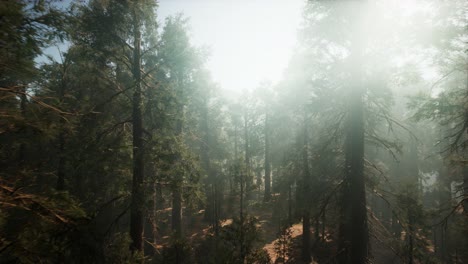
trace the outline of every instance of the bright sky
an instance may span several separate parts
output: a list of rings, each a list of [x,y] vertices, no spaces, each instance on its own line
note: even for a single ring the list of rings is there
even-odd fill
[[[211,57],[207,65],[214,78],[223,88],[232,91],[238,91],[255,88],[261,81],[269,80],[274,83],[280,80],[283,72],[287,65],[296,41],[296,32],[300,23],[304,0],[241,0],[237,1],[219,0],[160,0],[158,13],[161,23],[166,16],[182,12],[190,19],[193,44],[200,46],[209,46],[211,51]]]
[[[219,83],[222,88],[236,94],[245,89],[253,89],[263,81],[270,81],[274,83],[280,80],[289,60],[296,42],[296,33],[302,19],[302,10],[306,0],[240,0],[236,1],[224,0],[159,0],[159,7],[157,12],[161,27],[163,26],[164,18],[181,12],[190,18],[191,34],[191,39],[196,46],[206,46],[210,48],[211,54],[207,65],[215,81]],[[410,16],[414,11],[422,9],[417,0],[385,0],[389,6],[395,5],[401,7],[402,2],[406,4],[403,8]],[[55,55],[57,47],[50,47],[45,53]],[[433,79],[437,74],[425,70],[428,79]],[[71,0],[63,0],[63,6],[68,5]],[[38,61],[46,60],[42,56]]]

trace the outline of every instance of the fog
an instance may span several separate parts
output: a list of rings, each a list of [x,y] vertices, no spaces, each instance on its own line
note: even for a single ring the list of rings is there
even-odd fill
[[[93,0],[85,1],[5,1],[0,3],[0,190],[0,263],[403,263],[468,263],[468,171],[467,167],[468,113],[468,2],[460,0],[387,0],[231,1],[137,0],[133,1]]]
[[[287,1],[289,2],[260,0],[235,3],[228,1],[214,1],[210,0],[196,1],[173,1],[168,0],[159,2],[159,17],[162,18],[182,12],[190,19],[190,30],[192,42],[196,45],[206,47],[210,54],[206,67],[212,72],[214,79],[220,84],[222,88],[238,94],[243,89],[253,90],[262,81],[269,80],[275,82],[279,81],[292,53],[296,40],[296,33],[301,20],[301,12],[304,4],[302,0]]]

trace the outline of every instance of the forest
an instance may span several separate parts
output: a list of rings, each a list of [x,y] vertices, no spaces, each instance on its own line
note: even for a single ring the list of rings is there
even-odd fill
[[[251,87],[239,87],[229,93],[220,83],[210,67],[210,49],[194,44],[190,17],[180,13],[159,17],[159,0],[1,0],[0,8],[0,263],[199,263],[203,264],[332,263],[347,264],[386,263],[468,263],[468,1],[461,0],[304,0],[294,48],[279,81],[264,80]],[[231,39],[234,45],[249,45],[251,39]],[[248,9],[247,1],[232,1],[230,5]],[[261,29],[251,26],[252,34],[260,34]],[[207,7],[216,1],[201,0]],[[245,78],[240,73],[231,72],[238,79]],[[46,54],[46,49],[54,49],[55,55]],[[182,6],[191,1],[177,1]]]

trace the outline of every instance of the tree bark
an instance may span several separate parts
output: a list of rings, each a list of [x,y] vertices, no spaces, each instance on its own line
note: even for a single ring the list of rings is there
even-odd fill
[[[364,172],[364,112],[362,99],[363,97],[363,90],[359,87],[351,94],[346,131],[345,154],[345,178],[343,183],[342,204],[339,250],[340,254],[339,262],[348,264],[355,263],[365,263],[367,258],[368,250],[368,231],[365,189]]]
[[[58,141],[59,145],[58,154],[59,161],[58,159],[57,176],[57,183],[56,187],[59,192],[65,190],[65,133],[65,121],[62,117],[58,117],[60,118],[59,123],[59,136]],[[59,95],[61,106],[62,107],[63,102],[65,94],[65,90],[66,84],[65,79],[66,69],[66,65],[62,65],[61,81],[59,89]],[[22,102],[23,104],[23,99]]]
[[[133,142],[133,170],[131,207],[130,226],[130,234],[132,241],[130,250],[142,252],[143,250],[143,237],[144,217],[143,213],[144,195],[143,185],[144,175],[144,162],[143,135],[142,112],[141,85],[141,30],[138,3],[134,3],[132,10],[134,40],[133,47],[133,70],[134,87],[132,107]]]
[[[364,35],[364,30],[368,21],[365,21],[365,1],[356,1],[350,8],[350,12],[353,13],[353,17],[349,24],[352,29],[350,43],[350,55],[348,59],[348,64],[350,71],[348,94],[348,100],[344,150],[345,154],[345,163],[344,180],[342,186],[342,192],[339,246],[339,255],[338,259],[340,264],[362,264],[367,262],[368,252],[368,226],[365,185],[364,168],[364,134],[365,130],[364,109],[364,104],[363,100],[365,91],[364,82],[364,68],[359,64],[355,63],[365,63],[363,52],[367,44]]]
[[[271,197],[271,172],[270,151],[270,141],[269,120],[269,116],[267,112],[265,115],[265,128],[264,132],[265,140],[265,162],[264,166],[265,168],[265,182],[264,201],[266,202],[270,201]]]
[[[59,151],[58,155],[59,157],[57,171],[57,185],[56,187],[58,191],[64,191],[65,189],[65,157],[64,152],[65,148],[65,138],[63,129],[64,123],[63,119],[61,118],[59,122],[60,122],[60,130],[61,130],[59,134]]]
[[[244,222],[244,187],[245,177],[244,172],[240,172],[240,226],[241,224],[240,233],[240,254],[242,263],[244,263],[245,258],[244,239],[244,232],[243,228]]]
[[[244,180],[245,182],[246,187],[244,191],[246,192],[245,199],[249,201],[252,197],[251,193],[253,184],[253,179],[251,173],[251,161],[249,143],[249,137],[248,118],[248,114],[247,109],[244,109],[244,130],[245,154],[246,176]]]
[[[467,216],[468,214],[468,167],[465,166],[462,171],[463,173],[463,200],[464,198],[463,205],[464,211]]]
[[[207,196],[207,200],[204,217],[206,221],[210,222],[215,230],[215,233],[217,233],[217,221],[218,223],[217,214],[217,187],[216,183],[215,174],[212,170],[211,165],[210,155],[211,139],[208,121],[208,108],[206,100],[204,100],[202,108],[201,119],[201,126],[204,134],[202,143],[201,148],[201,154],[202,158],[203,166],[208,178],[206,182],[205,189]]]
[[[288,183],[288,222],[289,226],[292,226],[293,222],[292,209],[292,183]]]
[[[308,263],[311,261],[310,250],[311,246],[310,242],[311,238],[310,231],[310,206],[308,203],[310,195],[310,172],[309,168],[308,145],[308,122],[306,110],[304,108],[303,133],[303,144],[302,148],[303,170],[303,179],[302,212],[303,227],[302,246],[302,260]]]
[[[408,264],[414,264],[414,242],[416,229],[415,227],[416,221],[415,210],[417,206],[417,201],[421,199],[422,187],[420,184],[419,173],[417,144],[416,140],[411,138],[410,141],[409,162],[408,179],[411,179],[410,186],[410,191],[407,195],[409,200],[407,211],[408,221]]]
[[[24,86],[19,89],[21,89],[20,102],[20,110],[21,116],[25,121],[26,119],[26,110],[27,98],[26,93],[26,89]],[[25,159],[26,145],[22,140],[19,147],[18,157],[18,161],[19,167],[23,167],[25,163]],[[26,134],[27,129],[26,131],[21,132],[24,134]]]
[[[178,187],[172,192],[172,231],[173,231],[176,238],[181,238],[182,236],[182,198],[181,189],[182,188]]]
[[[172,192],[172,229],[175,234],[175,238],[182,238],[182,193],[183,175],[178,174],[176,177],[174,186]],[[176,137],[180,137],[182,135],[183,125],[183,105],[179,105],[179,119],[176,125]],[[176,155],[175,164],[182,165],[180,164],[182,158],[179,152]]]

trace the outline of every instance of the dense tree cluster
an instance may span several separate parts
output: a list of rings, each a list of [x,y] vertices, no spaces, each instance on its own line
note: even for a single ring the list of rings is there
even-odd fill
[[[0,2],[0,209],[0,263],[286,263],[468,263],[468,172],[467,165],[468,119],[467,2],[460,0],[443,1],[421,0],[421,9],[408,15],[400,7],[388,5],[383,0],[361,1],[309,1],[305,4],[298,42],[282,80],[275,84],[265,81],[253,90],[245,90],[238,98],[226,97],[207,71],[207,51],[193,45],[189,36],[189,20],[181,14],[168,17],[159,26],[157,16],[157,2],[153,0],[104,0],[76,1],[65,7],[55,1],[27,1],[8,0]],[[55,46],[60,56],[38,60],[44,49]],[[439,73],[436,81],[423,77],[430,69]]]

